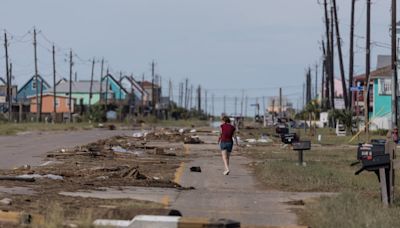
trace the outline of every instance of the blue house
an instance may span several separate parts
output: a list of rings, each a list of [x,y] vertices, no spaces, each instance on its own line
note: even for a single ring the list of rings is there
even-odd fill
[[[111,74],[108,74],[102,78],[102,85],[106,85],[106,89],[108,85],[108,91],[113,92],[107,94],[107,91],[102,91],[103,97],[104,99],[106,96],[109,101],[123,101],[128,97],[129,93],[120,83],[118,79],[117,81]]]
[[[391,78],[392,76],[391,59],[391,55],[379,55],[377,63],[377,69],[370,73],[371,80],[373,80],[373,111],[371,116],[372,124],[372,129],[389,129],[391,126],[392,100],[391,98],[392,92],[392,82]]]
[[[37,77],[33,76],[18,90],[17,95],[17,100],[18,102],[27,103],[29,102],[28,96],[36,95],[37,87],[36,82],[36,78]],[[50,86],[39,74],[37,78],[38,84],[38,88],[39,94],[42,89],[41,88],[42,83],[43,85],[43,91],[44,91],[51,87]]]

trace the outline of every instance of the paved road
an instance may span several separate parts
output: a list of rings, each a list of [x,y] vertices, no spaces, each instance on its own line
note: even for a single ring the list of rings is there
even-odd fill
[[[89,143],[101,139],[117,135],[130,134],[130,131],[120,131],[122,130],[113,131],[98,129],[92,129],[94,130],[80,131],[68,131],[46,132],[32,132],[15,136],[0,136],[0,169],[8,169],[28,164],[33,166],[41,164],[43,161],[43,155],[47,152],[58,149],[67,148]]]
[[[222,174],[224,169],[219,152],[214,151],[217,145],[204,144],[206,145],[190,145],[189,155],[195,158],[193,161],[183,165],[182,174],[177,173],[180,184],[184,186],[194,186],[196,189],[192,191],[185,191],[181,192],[175,197],[171,199],[171,207],[180,210],[184,216],[214,218],[225,218],[237,220],[246,225],[258,226],[262,225],[273,226],[289,226],[297,224],[297,217],[284,202],[295,200],[301,200],[312,197],[320,196],[320,193],[295,193],[261,190],[247,166],[251,161],[245,157],[237,156],[232,156],[231,173],[228,177]],[[195,173],[188,170],[193,166],[201,166],[202,173]],[[206,141],[215,142],[217,137],[203,137]]]

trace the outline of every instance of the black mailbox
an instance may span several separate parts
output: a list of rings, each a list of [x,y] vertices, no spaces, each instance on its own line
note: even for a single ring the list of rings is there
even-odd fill
[[[311,141],[298,141],[300,142],[295,142],[292,144],[293,148],[293,150],[310,150],[311,148]]]
[[[287,144],[291,144],[298,141],[298,138],[296,133],[286,133],[288,134],[283,134],[281,135],[281,139],[282,143]]]
[[[287,134],[289,133],[289,129],[285,126],[279,126],[274,130],[276,130],[276,134],[283,135],[283,134]]]
[[[297,141],[299,142],[294,142],[292,143],[293,149],[294,150],[298,152],[298,157],[299,163],[297,164],[305,166],[303,151],[306,150],[310,150],[311,148],[311,141]]]
[[[369,144],[359,144],[359,145],[357,153],[357,159],[361,161],[362,167],[362,169],[367,169],[365,170],[372,171],[377,170],[380,168],[385,168],[389,167],[390,161],[390,155],[385,153],[385,144],[382,144],[382,140],[381,142],[374,141],[377,143]]]
[[[386,144],[386,140],[384,139],[371,139],[371,144]]]

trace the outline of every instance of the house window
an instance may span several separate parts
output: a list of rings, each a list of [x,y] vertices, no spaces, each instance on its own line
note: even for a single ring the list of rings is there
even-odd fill
[[[56,98],[56,108],[59,108],[60,106],[60,99],[58,98]]]
[[[391,93],[392,86],[391,83],[391,79],[379,79],[378,82],[378,87],[379,95],[390,95]]]
[[[36,81],[35,78],[32,82],[32,89],[36,89]]]

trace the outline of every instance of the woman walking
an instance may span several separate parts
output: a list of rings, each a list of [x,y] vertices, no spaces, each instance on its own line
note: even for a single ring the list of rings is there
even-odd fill
[[[232,151],[233,147],[233,137],[235,140],[235,142],[238,147],[238,141],[235,133],[236,129],[233,125],[230,124],[231,121],[230,121],[229,117],[225,116],[222,119],[223,123],[220,127],[220,136],[218,142],[220,146],[220,148],[222,152],[222,158],[224,163],[225,169],[223,173],[225,175],[229,175],[230,171],[229,167],[229,163],[230,155]]]

